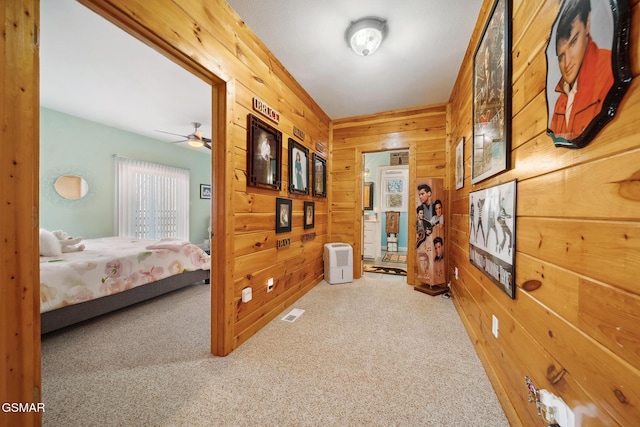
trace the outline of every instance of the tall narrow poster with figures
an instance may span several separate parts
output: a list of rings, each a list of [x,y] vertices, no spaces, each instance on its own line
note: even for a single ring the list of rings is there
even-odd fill
[[[514,300],[515,296],[515,271],[514,267],[515,259],[515,222],[516,180],[469,193],[469,213],[470,225],[469,229],[470,253],[470,262],[479,269],[495,284]]]
[[[419,284],[413,287],[416,290],[434,296],[448,292],[446,273],[445,246],[446,241],[444,221],[445,201],[445,192],[443,186],[443,179],[437,178],[418,178],[415,183],[415,214],[416,248],[415,276]]]

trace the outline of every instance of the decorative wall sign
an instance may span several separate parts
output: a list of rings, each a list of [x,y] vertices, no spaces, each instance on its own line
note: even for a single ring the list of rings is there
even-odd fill
[[[253,109],[271,120],[277,124],[279,123],[280,119],[280,113],[274,109],[269,106],[258,98],[253,97]]]
[[[314,202],[312,201],[305,201],[304,204],[304,229],[307,229],[314,228],[315,208]]]
[[[446,197],[442,178],[418,178],[415,184],[415,214],[416,246],[416,255],[417,280],[422,284],[414,286],[415,290],[434,296],[448,292],[446,276],[445,243],[446,243],[444,221],[444,206],[443,201]]]
[[[511,0],[495,0],[481,38],[474,55],[473,70],[473,131],[472,154],[472,183],[476,183],[505,170],[510,167],[511,77]]]
[[[309,149],[305,147],[293,139],[289,138],[289,193],[305,194],[309,194]]]
[[[305,132],[295,126],[293,126],[293,132],[294,136],[295,136],[301,140],[304,141],[305,137]]]
[[[292,228],[292,199],[276,198],[276,233],[291,232]]]
[[[280,190],[281,188],[281,170],[282,134],[277,129],[262,121],[252,114],[248,114],[247,130],[247,186],[259,187]]]
[[[455,174],[456,190],[460,189],[464,187],[464,136],[459,142],[456,147],[456,163]]]
[[[551,137],[557,147],[581,148],[587,145],[614,116],[618,105],[631,82],[631,68],[629,64],[629,36],[630,14],[628,0],[565,0],[552,27],[546,52],[547,62],[547,78],[546,89],[548,120],[547,134]]]
[[[407,152],[394,152],[390,153],[390,166],[404,165],[408,165],[409,163],[409,153]]]
[[[326,144],[321,142],[317,142],[316,145],[316,151],[319,153],[325,153],[326,149]]]
[[[301,237],[301,241],[304,242],[315,239],[316,235],[315,231],[310,233],[302,234]]]
[[[278,249],[290,246],[290,238],[285,238],[283,239],[278,239],[277,242],[277,249]]]
[[[315,153],[313,153],[313,196],[326,197],[326,160],[319,156]]]
[[[470,262],[479,269],[494,283],[513,299],[515,298],[515,258],[516,180],[470,193],[469,198],[469,210],[470,226],[469,230],[470,250]]]

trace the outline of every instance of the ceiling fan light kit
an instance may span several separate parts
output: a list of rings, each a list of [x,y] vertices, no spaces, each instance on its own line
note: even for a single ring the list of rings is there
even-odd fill
[[[345,33],[345,38],[350,48],[357,54],[361,56],[368,56],[373,54],[380,46],[387,34],[388,30],[386,20],[374,17],[365,17],[351,22]]]
[[[204,134],[199,129],[202,123],[196,122],[191,122],[194,127],[194,132],[188,135],[183,135],[170,132],[163,131],[157,130],[157,132],[160,132],[173,135],[180,136],[187,139],[176,141],[172,143],[187,142],[190,146],[198,148],[201,147],[205,147],[211,150],[211,139],[201,136]]]

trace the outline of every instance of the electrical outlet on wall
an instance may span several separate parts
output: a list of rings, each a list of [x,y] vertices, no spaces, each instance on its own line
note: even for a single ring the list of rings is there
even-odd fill
[[[492,315],[492,332],[496,339],[497,337],[498,339],[498,333],[499,325],[498,318],[494,315]]]
[[[267,292],[271,292],[273,290],[274,284],[273,278],[269,278],[267,282]]]

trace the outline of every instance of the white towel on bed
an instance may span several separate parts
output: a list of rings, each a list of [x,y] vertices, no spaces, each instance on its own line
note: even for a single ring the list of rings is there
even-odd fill
[[[175,251],[179,251],[182,248],[191,242],[181,240],[168,238],[164,238],[157,243],[151,244],[153,245],[146,246],[146,249],[152,250],[155,249],[167,249]]]

